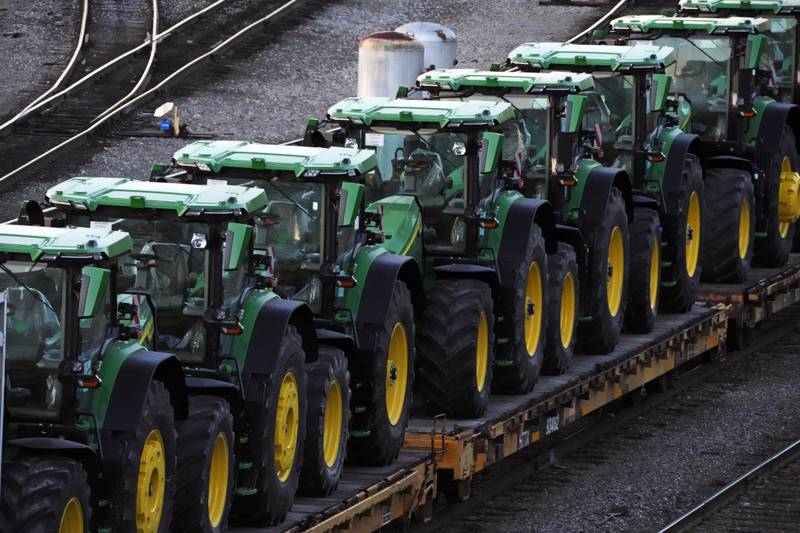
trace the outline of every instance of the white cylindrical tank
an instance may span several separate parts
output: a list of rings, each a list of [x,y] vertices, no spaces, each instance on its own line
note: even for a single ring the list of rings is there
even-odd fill
[[[365,97],[395,97],[398,87],[402,86],[410,88],[415,86],[417,76],[424,72],[424,46],[406,34],[397,32],[378,32],[370,35],[362,39],[359,44],[358,83],[358,96]]]
[[[408,35],[425,46],[424,63],[426,69],[432,68],[445,69],[454,67],[457,62],[457,37],[454,31],[438,23],[426,22],[410,22],[399,27],[394,31]]]

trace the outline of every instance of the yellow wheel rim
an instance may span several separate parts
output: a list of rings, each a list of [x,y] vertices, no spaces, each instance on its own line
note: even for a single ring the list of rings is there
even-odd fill
[[[341,387],[335,379],[329,386],[325,406],[323,430],[323,451],[325,463],[328,468],[333,467],[339,454],[343,419],[343,396]]]
[[[615,226],[612,231],[609,243],[608,253],[607,294],[607,304],[611,315],[616,316],[619,310],[622,298],[624,275],[624,246],[622,232],[618,226]]]
[[[59,529],[59,533],[84,533],[85,529],[83,510],[79,500],[73,496],[67,503],[64,509],[60,523]]]
[[[573,276],[571,272],[567,272],[562,286],[560,312],[560,336],[562,345],[565,349],[569,347],[572,341],[575,319],[575,284]]]
[[[486,378],[488,369],[489,337],[488,319],[485,312],[481,311],[478,325],[476,345],[476,383],[478,391],[483,391],[486,384]]]
[[[658,236],[654,236],[654,240],[651,251],[650,264],[649,293],[649,301],[651,309],[655,310],[657,303],[660,275],[660,240]]]
[[[212,527],[216,527],[220,524],[226,504],[228,495],[229,467],[229,446],[226,435],[222,433],[218,433],[215,439],[212,451],[209,475],[208,506],[209,521]]]
[[[408,372],[408,339],[405,327],[399,321],[394,327],[391,335],[386,370],[386,406],[388,418],[391,425],[396,425],[400,419],[403,411],[406,393]]]
[[[741,203],[740,207],[739,226],[739,239],[738,243],[739,247],[739,254],[741,259],[746,258],[749,249],[750,235],[750,206],[748,200],[744,199]]]
[[[788,235],[790,227],[790,223],[779,223],[779,233],[781,238],[785,238]]]
[[[529,267],[525,297],[524,308],[525,325],[524,327],[526,348],[529,357],[531,357],[536,353],[540,340],[542,322],[543,290],[543,285],[540,267],[537,262],[533,261]]]
[[[166,479],[166,452],[161,432],[154,429],[148,434],[142,450],[138,475],[136,498],[136,523],[138,532],[146,533],[155,532],[159,530],[164,503]]]
[[[276,414],[276,422],[274,440],[274,459],[277,477],[281,482],[285,482],[290,476],[293,469],[297,447],[299,427],[299,389],[294,372],[287,372],[284,376],[279,390]]]
[[[691,278],[695,274],[699,259],[700,246],[701,214],[699,196],[697,192],[692,192],[689,200],[686,227],[685,230],[685,260],[687,273]]]

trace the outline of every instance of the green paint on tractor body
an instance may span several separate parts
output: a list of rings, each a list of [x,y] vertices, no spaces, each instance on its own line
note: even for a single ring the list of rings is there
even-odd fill
[[[642,70],[663,70],[664,66],[674,61],[672,49],[656,46],[611,46],[582,45],[553,42],[544,42],[542,43],[525,43],[512,50],[507,57],[510,65],[527,69],[546,70],[598,71],[602,69],[613,71]]]
[[[794,13],[800,11],[800,3],[796,0],[681,0],[679,4],[682,13],[696,12],[703,13],[749,14],[754,13],[768,13],[772,14],[787,13]]]

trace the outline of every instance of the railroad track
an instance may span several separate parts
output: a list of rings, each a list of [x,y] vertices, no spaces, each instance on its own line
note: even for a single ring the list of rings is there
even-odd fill
[[[157,0],[152,0],[147,24],[134,22],[138,13],[140,22],[142,3],[137,1],[138,11],[129,11],[134,3],[105,0],[99,7],[91,3],[92,14],[85,32],[90,42],[99,43],[75,53],[84,58],[83,76],[78,79],[76,71],[68,73],[58,85],[67,85],[65,89],[48,91],[18,114],[0,126],[0,135],[4,135],[0,152],[0,190],[4,190],[58,159],[93,136],[111,132],[122,117],[153,99],[163,95],[165,91],[267,26],[285,18],[306,2],[302,0],[264,2],[260,0],[219,0],[163,31],[159,31]],[[168,40],[170,46],[158,46]]]

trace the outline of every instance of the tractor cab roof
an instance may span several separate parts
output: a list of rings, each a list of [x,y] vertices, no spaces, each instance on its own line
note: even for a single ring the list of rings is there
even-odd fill
[[[750,14],[779,14],[800,13],[800,0],[680,0],[680,11],[690,13],[696,12],[709,13],[724,13],[741,15]]]
[[[48,189],[47,197],[54,205],[69,206],[76,211],[125,211],[124,218],[136,215],[149,216],[160,211],[166,215],[176,214],[180,217],[189,217],[193,219],[206,219],[233,218],[262,210],[267,204],[266,195],[262,189],[223,184],[199,185],[182,183],[150,182],[123,178],[75,177]]]
[[[668,17],[656,15],[636,15],[621,17],[613,20],[610,27],[612,32],[625,34],[634,33],[676,33],[680,34],[695,33],[700,33],[720,35],[737,34],[756,34],[770,29],[769,21],[765,18],[759,17],[723,17],[719,18],[701,17]]]
[[[674,61],[674,50],[669,47],[653,45],[622,46],[600,45],[584,45],[548,42],[542,43],[525,43],[512,50],[508,57],[509,64],[519,67],[540,70],[618,71],[622,72],[648,70],[661,70]]]
[[[510,71],[485,71],[474,69],[443,69],[429,71],[417,78],[417,85],[421,88],[431,90],[449,90],[457,92],[487,92],[510,93],[543,94],[560,94],[577,93],[595,88],[592,74],[568,72],[532,72]]]
[[[216,173],[227,169],[250,170],[260,173],[270,174],[289,173],[295,177],[356,176],[373,170],[377,165],[377,159],[373,150],[338,147],[323,148],[313,147],[262,144],[243,141],[198,141],[177,151],[173,158],[180,167],[195,167]]]
[[[350,124],[361,124],[377,128],[385,127],[403,130],[413,130],[446,128],[451,129],[474,126],[492,126],[503,123],[513,117],[513,107],[505,102],[494,102],[475,100],[466,101],[452,100],[427,100],[353,97],[340,101],[328,110],[328,117],[331,121]]]
[[[132,241],[127,233],[120,231],[107,231],[96,228],[72,227],[66,228],[5,224],[0,224],[0,254],[14,256],[19,255],[34,261],[57,262],[61,261],[96,262],[104,258],[117,257],[132,250]]]

